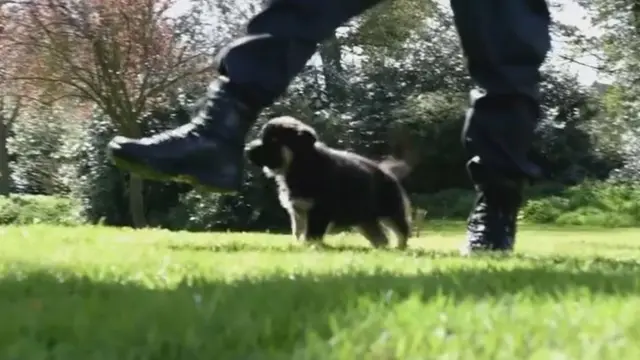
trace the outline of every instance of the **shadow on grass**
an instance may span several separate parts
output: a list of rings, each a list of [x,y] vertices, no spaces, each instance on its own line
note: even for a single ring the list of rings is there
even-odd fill
[[[574,241],[568,244],[575,244],[576,247],[585,246],[592,250],[605,251],[619,250],[620,251],[635,252],[640,250],[640,242],[632,243],[634,242],[624,243],[618,243],[608,242],[610,243],[602,242],[590,242],[578,241]]]
[[[202,244],[186,242],[166,245],[169,250],[180,252],[240,253],[249,252],[291,254],[310,253],[314,252],[332,254],[348,253],[361,254],[385,253],[412,258],[429,258],[433,259],[460,258],[459,250],[439,250],[419,248],[410,248],[404,251],[393,248],[381,249],[375,249],[364,243],[360,245],[343,244],[337,245],[324,245],[320,247],[313,247],[300,244],[281,244],[270,246],[263,243],[242,243],[234,242]],[[495,260],[510,260],[514,259],[533,260],[542,263],[568,263],[583,262],[613,261],[618,265],[626,263],[626,260],[612,260],[608,258],[595,258],[591,257],[588,259],[563,255],[532,255],[525,253],[515,253],[507,256],[501,255],[485,255],[484,258],[491,258]],[[638,250],[640,245],[636,246],[623,244],[608,244],[588,243],[589,248],[601,248],[609,250]],[[577,240],[576,245],[583,244]],[[640,271],[640,265],[637,266]]]
[[[452,312],[461,301],[503,300],[514,301],[512,295],[518,294],[534,302],[541,298],[557,301],[572,292],[574,297],[608,295],[632,298],[640,294],[640,284],[637,279],[640,264],[632,261],[622,262],[605,259],[586,261],[557,258],[528,262],[528,267],[504,269],[498,266],[468,267],[404,276],[381,271],[375,273],[349,272],[334,275],[292,274],[235,280],[185,279],[176,286],[163,286],[160,279],[151,273],[145,287],[145,276],[138,274],[97,273],[82,277],[61,269],[47,269],[13,274],[0,280],[0,358],[35,358],[47,353],[50,358],[85,359],[115,359],[134,358],[157,359],[185,359],[292,358],[293,352],[305,346],[309,331],[326,340],[332,336],[331,321],[344,328],[354,327],[373,314],[385,316],[391,312],[378,311],[411,298],[426,302],[435,297],[446,297],[446,301],[433,306],[447,307]],[[426,316],[433,311],[448,311],[444,308],[432,309],[419,316]],[[18,263],[11,268],[20,269]]]
[[[375,251],[393,251],[391,250],[377,250],[370,247],[353,245],[343,245],[337,246],[325,245],[318,247],[305,246],[301,244],[293,244],[269,246],[262,243],[258,244],[244,243],[237,243],[224,243],[202,244],[189,243],[173,244],[168,245],[167,248],[173,251],[207,252],[222,253],[251,252],[289,253],[325,252],[330,253],[352,252],[361,253],[367,253]]]
[[[173,244],[167,245],[167,248],[173,251],[225,253],[236,253],[251,252],[287,254],[314,253],[338,254],[342,253],[365,254],[371,254],[375,253],[384,254],[391,254],[410,257],[411,258],[430,258],[434,259],[453,258],[460,258],[459,251],[446,251],[415,248],[404,250],[399,250],[395,248],[379,249],[374,248],[366,244],[360,245],[351,245],[347,244],[333,245],[326,244],[321,246],[307,246],[300,244],[293,244],[269,246],[264,244],[238,243],[219,243],[209,244],[184,243],[180,244]],[[503,258],[498,255],[497,258]]]
[[[459,251],[439,251],[415,248],[404,251],[393,248],[381,249],[376,249],[366,244],[360,245],[355,245],[343,244],[337,245],[307,246],[300,244],[291,244],[270,246],[263,243],[259,244],[243,243],[217,243],[209,244],[183,243],[181,244],[170,244],[166,247],[173,251],[225,253],[260,252],[263,253],[290,253],[294,254],[303,253],[325,253],[329,254],[352,253],[360,254],[383,253],[403,255],[414,257],[447,258],[448,257],[459,257]]]

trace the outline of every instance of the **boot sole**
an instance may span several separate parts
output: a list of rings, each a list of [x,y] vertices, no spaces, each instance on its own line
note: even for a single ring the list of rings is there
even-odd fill
[[[130,172],[144,179],[164,182],[169,181],[189,184],[199,191],[219,193],[230,194],[238,193],[238,190],[232,188],[213,185],[203,177],[195,175],[180,174],[174,175],[159,171],[152,166],[147,164],[142,164],[127,160],[111,155],[111,160],[116,167]]]

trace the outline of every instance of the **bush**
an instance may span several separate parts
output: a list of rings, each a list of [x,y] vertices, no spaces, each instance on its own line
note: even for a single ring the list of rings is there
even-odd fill
[[[55,195],[68,194],[73,183],[77,177],[75,171],[75,154],[77,153],[76,144],[82,128],[80,119],[72,112],[65,112],[63,108],[42,106],[31,112],[26,112],[13,124],[12,135],[9,139],[8,144],[9,151],[12,155],[11,168],[12,181],[15,187],[14,191],[24,194]]]
[[[568,187],[554,183],[549,183],[528,187],[526,191],[526,201],[520,212],[520,218],[523,222],[539,224],[599,226],[608,227],[619,227],[640,226],[640,185],[589,181],[576,186]],[[450,189],[433,194],[418,194],[412,196],[413,205],[427,211],[427,219],[463,220],[467,217],[476,195],[472,190],[460,189]]]
[[[245,231],[288,231],[290,225],[286,211],[280,207],[277,198],[277,192],[272,180],[259,175],[257,170],[249,167],[245,175],[244,185],[238,193],[228,194],[205,193],[193,190],[180,196],[179,205],[174,207],[168,215],[166,226],[171,229],[175,229],[191,231],[218,231],[222,230]]]
[[[558,196],[552,196],[545,199],[537,200],[528,200],[523,207],[521,211],[520,218],[526,221],[534,223],[547,224],[553,223],[563,214],[569,210],[569,200]]]
[[[466,189],[448,189],[432,194],[412,194],[412,201],[413,206],[427,211],[426,219],[438,219],[461,220],[466,219],[475,200],[476,194],[474,190]],[[554,183],[541,183],[537,185],[525,188],[525,197],[531,201],[537,201],[534,199],[545,198],[559,194],[565,189],[565,185]],[[548,216],[543,214],[542,216]]]
[[[40,224],[63,225],[67,226],[78,225],[82,223],[79,204],[72,199],[59,197],[39,195],[12,195],[8,197],[0,197],[0,225],[17,225]]]
[[[460,220],[466,219],[473,203],[475,199],[475,195],[474,191],[466,189],[448,189],[432,194],[412,194],[411,198],[413,206],[426,211],[425,219],[433,220],[437,219]]]
[[[561,193],[550,197],[534,200],[529,200],[522,209],[521,216],[524,221],[534,223],[565,225],[582,225],[612,227],[640,226],[640,185],[626,184],[615,184],[603,182],[586,182],[579,185],[568,188]]]

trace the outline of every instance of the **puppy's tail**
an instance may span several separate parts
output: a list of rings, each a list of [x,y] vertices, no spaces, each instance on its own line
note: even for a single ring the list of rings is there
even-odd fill
[[[408,176],[419,162],[415,144],[411,140],[409,133],[406,129],[394,128],[392,133],[390,142],[392,155],[381,161],[379,165],[382,169],[390,173],[400,180]]]
[[[406,177],[410,174],[413,169],[411,165],[406,161],[394,158],[395,157],[390,157],[383,160],[379,163],[380,168],[387,172],[391,174],[395,177],[400,180]]]

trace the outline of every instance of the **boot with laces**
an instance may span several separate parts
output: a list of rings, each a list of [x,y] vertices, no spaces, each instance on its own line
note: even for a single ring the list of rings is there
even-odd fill
[[[147,137],[136,139],[120,136],[115,137],[108,145],[108,153],[116,166],[134,173],[142,178],[163,181],[172,181],[188,183],[198,188],[216,192],[236,192],[240,188],[243,179],[244,161],[243,152],[246,135],[259,114],[259,110],[244,103],[230,92],[228,78],[220,77],[211,83],[207,92],[206,102],[198,114],[188,124]]]
[[[495,252],[508,253],[512,251],[515,244],[517,228],[517,216],[523,200],[523,181],[494,177],[483,177],[484,181],[476,182],[477,197],[467,221],[467,234],[465,243],[461,249],[462,255],[468,255],[479,252]],[[479,170],[474,169],[477,164],[468,165],[470,172]],[[476,180],[481,177],[475,176]]]

